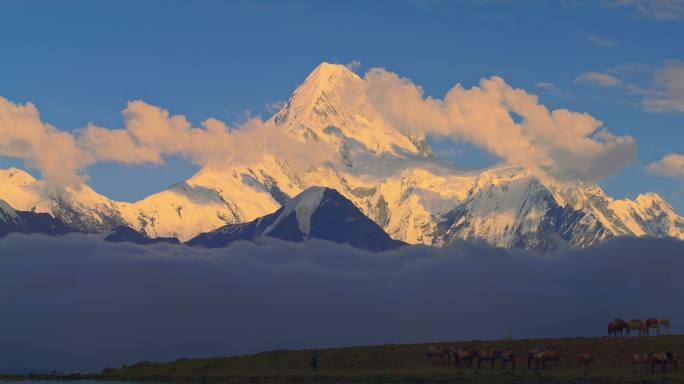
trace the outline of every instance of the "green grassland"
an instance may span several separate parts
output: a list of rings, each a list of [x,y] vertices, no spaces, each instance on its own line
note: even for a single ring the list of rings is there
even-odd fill
[[[143,362],[115,369],[106,369],[99,375],[82,377],[92,379],[146,381],[215,381],[241,383],[602,383],[684,383],[684,367],[675,372],[671,369],[663,375],[658,367],[654,376],[643,366],[634,374],[631,365],[631,355],[635,353],[665,351],[672,350],[684,356],[684,335],[634,338],[574,338],[480,341],[423,344],[389,345],[322,349],[318,351],[320,368],[316,374],[312,373],[310,366],[311,350],[282,350],[242,356],[199,359],[181,359],[171,362]],[[491,370],[489,364],[484,363],[479,371],[474,368],[457,368],[443,360],[427,359],[424,354],[429,345],[441,345],[465,346],[476,350],[512,348],[517,354],[518,363],[516,369],[503,371],[497,362],[496,370]],[[559,366],[550,366],[544,371],[527,370],[526,351],[539,346],[567,349]],[[578,371],[575,362],[576,353],[591,353],[595,359],[594,367],[585,372]]]

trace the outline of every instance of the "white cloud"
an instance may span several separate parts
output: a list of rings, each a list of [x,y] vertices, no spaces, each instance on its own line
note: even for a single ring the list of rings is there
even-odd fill
[[[83,167],[92,162],[91,157],[79,148],[75,139],[71,134],[61,131],[49,124],[42,122],[37,108],[31,103],[23,104],[15,104],[0,96],[0,155],[24,159],[28,166],[39,169],[48,183],[55,187],[61,187],[78,185],[87,179],[81,174]]]
[[[622,83],[620,79],[613,75],[607,73],[603,73],[595,71],[587,71],[580,74],[575,80],[577,82],[586,82],[595,84],[604,87],[610,87],[618,85]]]
[[[626,136],[618,137],[601,128],[602,122],[585,113],[572,112],[565,109],[549,110],[539,102],[537,97],[507,84],[500,76],[482,80],[480,85],[467,90],[459,85],[452,88],[443,99],[425,97],[421,88],[409,81],[383,69],[371,69],[365,76],[368,101],[388,123],[407,133],[425,133],[452,137],[470,142],[511,163],[521,165],[543,178],[596,180],[635,160],[636,147],[633,138]],[[517,123],[512,114],[522,117],[522,122]]]
[[[107,129],[90,125],[80,132],[79,144],[98,161],[114,161],[131,164],[162,163],[165,156],[176,155],[182,156],[201,166],[212,166],[229,164],[248,164],[257,162],[268,154],[297,167],[306,167],[329,159],[331,151],[325,144],[298,141],[296,137],[285,132],[276,131],[275,127],[257,118],[250,118],[238,127],[232,129],[220,120],[210,118],[201,123],[201,127],[193,127],[183,115],[172,115],[164,109],[139,101],[129,102],[124,112],[125,129]]]
[[[609,6],[630,7],[636,10],[638,16],[656,20],[673,20],[684,19],[684,0],[614,0],[607,3]]]
[[[673,111],[684,112],[684,63],[677,61],[669,61],[655,72],[653,80],[654,92],[643,100],[643,105],[646,110],[654,112]]]
[[[594,44],[601,47],[614,47],[618,45],[617,42],[614,41],[596,34],[588,34],[588,39]]]
[[[537,82],[534,87],[538,89],[542,92],[548,93],[551,94],[563,94],[563,91],[558,88],[555,84],[548,82]]]
[[[49,187],[59,190],[65,187],[79,186],[87,180],[84,171],[87,166],[99,161],[110,161],[128,164],[161,164],[167,156],[176,155],[184,157],[197,164],[211,166],[232,163],[246,164],[259,161],[262,157],[268,154],[289,162],[293,167],[305,167],[328,160],[334,152],[323,143],[304,143],[288,133],[275,132],[275,127],[256,118],[250,118],[236,128],[230,128],[224,122],[210,118],[201,123],[201,127],[194,127],[183,115],[171,115],[168,111],[141,101],[129,102],[124,112],[124,129],[112,129],[89,125],[72,133],[60,130],[42,121],[34,104],[17,105],[0,96],[0,155],[24,159],[28,166],[40,170]]]
[[[652,173],[672,178],[684,183],[684,155],[672,153],[665,156],[661,159],[648,165],[647,170]]]
[[[373,68],[345,95],[351,104],[359,102],[380,121],[408,134],[434,134],[469,142],[508,162],[526,167],[542,178],[597,180],[632,161],[635,156],[635,142],[630,136],[618,137],[601,128],[602,122],[585,113],[572,112],[565,109],[549,110],[539,102],[536,96],[512,87],[499,77],[482,80],[478,86],[466,90],[459,85],[452,88],[443,99],[425,97],[420,86],[383,69]],[[110,161],[131,164],[161,164],[167,156],[182,156],[201,166],[222,166],[226,164],[251,164],[271,155],[297,168],[305,168],[331,159],[337,151],[320,142],[302,142],[293,135],[276,129],[274,125],[256,118],[248,118],[246,122],[232,129],[223,122],[210,117],[196,127],[181,115],[173,115],[165,109],[139,101],[129,102],[123,113],[124,123],[122,128],[114,129],[89,125],[72,133],[61,131],[41,121],[37,109],[31,104],[21,106],[0,98],[0,155],[24,158],[30,166],[40,169],[47,181],[59,187],[78,184],[84,181],[83,170],[93,162]],[[552,83],[540,82],[535,85],[546,92],[559,92]],[[517,122],[513,115],[520,115],[523,121]]]
[[[642,64],[620,65],[609,69],[605,72],[589,71],[580,74],[574,81],[590,83],[603,87],[617,87],[626,95],[637,96],[641,98],[641,104],[644,110],[650,112],[684,112],[684,62],[673,60],[666,62],[658,68],[654,68]],[[652,72],[652,77],[650,82],[644,79],[648,72]],[[621,79],[618,74],[626,80]]]

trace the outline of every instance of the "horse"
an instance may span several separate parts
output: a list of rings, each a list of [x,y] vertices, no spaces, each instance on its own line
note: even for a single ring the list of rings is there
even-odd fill
[[[495,366],[495,362],[501,352],[502,351],[493,350],[489,351],[485,350],[483,350],[479,352],[477,360],[477,367],[478,371],[481,367],[481,362],[486,361],[490,362],[490,369],[494,370]]]
[[[639,365],[645,365],[651,374],[655,374],[655,367],[660,364],[662,373],[666,373],[666,366],[668,361],[668,357],[666,353],[660,353],[654,353],[634,354],[632,357],[632,362],[633,372],[636,373],[637,367]]]
[[[447,363],[450,363],[451,353],[451,347],[446,348],[443,346],[433,346],[428,347],[425,355],[428,360],[434,357],[437,358],[441,361],[446,357],[447,359]]]
[[[646,327],[649,328],[655,328],[656,330],[656,335],[660,335],[660,330],[661,326],[667,327],[668,328],[670,327],[670,323],[668,319],[658,319],[652,318],[646,320]]]
[[[462,362],[467,362],[469,368],[471,368],[473,361],[479,358],[479,352],[468,348],[460,348],[456,350],[454,358],[456,367],[460,368]]]
[[[567,349],[564,350],[551,348],[553,349],[548,349],[545,351],[547,356],[547,360],[554,362],[558,366],[560,366],[560,361],[563,352],[567,352]]]
[[[678,353],[671,351],[664,352],[667,359],[667,364],[671,364],[674,371],[675,370],[676,371],[678,367],[679,363],[679,357]]]
[[[531,349],[527,351],[527,366],[528,370],[531,369],[531,365],[534,359],[535,355],[536,355],[542,351],[539,349]]]
[[[577,369],[579,370],[583,369],[585,370],[590,369],[594,362],[593,356],[591,354],[587,353],[579,353],[576,357]]]
[[[563,352],[559,349],[553,348],[548,348],[543,350],[535,349],[528,351],[528,369],[532,368],[530,363],[535,362],[535,370],[541,369],[544,370],[546,369],[546,364],[550,362],[554,363],[558,366],[560,366],[560,360]]]
[[[637,319],[633,319],[627,322],[628,327],[627,328],[627,336],[630,336],[632,330],[634,330],[638,331],[638,335],[641,336],[650,334],[649,333],[645,321]]]
[[[618,337],[622,337],[624,332],[628,329],[628,323],[621,319],[615,319],[609,323],[608,326],[608,335],[611,336]]]
[[[645,320],[644,321],[644,325],[647,330],[649,333],[651,328],[656,329],[656,335],[660,335],[660,328],[658,323],[658,319],[654,318],[649,318]]]
[[[508,349],[509,350],[499,351],[500,353],[498,357],[501,361],[502,365],[502,369],[506,370],[507,363],[510,362],[513,370],[515,370],[516,364],[516,354],[512,350]]]

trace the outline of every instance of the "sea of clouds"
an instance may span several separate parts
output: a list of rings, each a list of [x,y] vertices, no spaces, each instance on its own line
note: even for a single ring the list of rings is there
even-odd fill
[[[482,339],[604,335],[610,319],[654,316],[672,319],[671,333],[683,331],[684,309],[678,296],[684,289],[684,242],[672,239],[620,238],[595,247],[540,256],[526,251],[499,249],[480,244],[462,242],[445,248],[413,246],[378,254],[322,241],[291,243],[272,240],[256,243],[238,242],[227,248],[210,250],[164,244],[149,246],[105,243],[98,236],[76,235],[57,237],[13,234],[0,241],[0,372],[90,372],[140,361],[239,354],[275,349]]]

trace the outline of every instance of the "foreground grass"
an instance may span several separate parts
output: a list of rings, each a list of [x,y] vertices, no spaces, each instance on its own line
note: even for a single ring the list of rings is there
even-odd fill
[[[316,375],[312,374],[310,367],[310,350],[292,350],[272,351],[251,355],[202,359],[182,359],[166,363],[142,362],[117,369],[106,369],[100,375],[75,376],[68,377],[52,376],[32,377],[43,379],[91,379],[145,381],[216,381],[232,383],[449,383],[678,383],[684,383],[684,372],[670,372],[663,374],[657,369],[655,375],[651,375],[641,366],[636,374],[632,372],[631,355],[635,353],[672,350],[684,356],[684,336],[662,336],[655,337],[614,339],[600,338],[578,338],[455,342],[442,345],[466,346],[475,349],[510,348],[517,352],[518,364],[515,371],[502,371],[497,363],[496,370],[491,370],[488,364],[483,364],[481,371],[465,368],[459,369],[442,361],[426,359],[424,353],[429,344],[391,345],[327,349],[319,350],[320,369]],[[540,346],[568,349],[559,366],[550,367],[545,371],[528,370],[526,364],[526,350]],[[575,356],[577,352],[590,353],[596,358],[595,366],[586,372],[578,371],[575,365]]]

